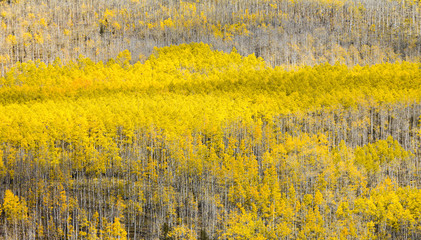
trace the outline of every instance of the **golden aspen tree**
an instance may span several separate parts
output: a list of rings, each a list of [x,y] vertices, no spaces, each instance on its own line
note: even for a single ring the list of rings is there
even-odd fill
[[[10,190],[6,190],[4,194],[4,196],[2,208],[3,212],[5,215],[7,220],[15,223],[16,222],[22,220],[26,220],[28,217],[28,208],[27,208],[25,199],[19,197],[13,194],[14,193]]]
[[[24,227],[27,225],[26,222],[28,219],[28,209],[27,204],[24,198],[21,198],[13,194],[12,190],[7,189],[4,194],[3,205],[2,203],[1,209],[5,217],[5,219],[13,225],[13,234],[16,239],[19,235],[18,231],[25,231]]]

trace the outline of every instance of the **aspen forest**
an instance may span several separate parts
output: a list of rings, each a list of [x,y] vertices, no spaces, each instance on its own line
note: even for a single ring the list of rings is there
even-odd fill
[[[138,240],[313,239],[346,240],[421,239],[421,0],[66,0],[0,0],[0,240]]]

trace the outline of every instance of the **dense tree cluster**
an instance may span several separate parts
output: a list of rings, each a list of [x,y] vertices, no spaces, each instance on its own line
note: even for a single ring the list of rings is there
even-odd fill
[[[0,169],[1,237],[9,239],[395,239],[419,239],[421,235],[421,168],[420,163],[421,63],[386,63],[362,67],[324,64],[287,71],[280,67],[274,67],[254,55],[243,57],[235,49],[228,53],[214,50],[203,42],[155,49],[149,59],[131,65],[131,52],[125,51],[106,63],[93,61],[83,57],[65,64],[59,59],[48,65],[41,61],[18,63],[0,79]]]
[[[57,56],[66,61],[75,60],[81,54],[95,61],[106,61],[127,48],[134,56],[133,63],[150,55],[155,46],[159,47],[194,42],[204,42],[212,45],[219,50],[229,51],[234,47],[243,55],[254,54],[258,57],[262,57],[273,66],[282,65],[293,67],[297,65],[313,65],[326,62],[333,64],[337,62],[350,66],[399,61],[419,61],[421,54],[421,6],[419,0],[230,0],[189,1],[175,0],[81,0],[77,1],[61,0],[18,0],[8,1],[2,0],[0,4],[0,59],[1,75],[16,63],[40,60],[47,64],[52,63]]]

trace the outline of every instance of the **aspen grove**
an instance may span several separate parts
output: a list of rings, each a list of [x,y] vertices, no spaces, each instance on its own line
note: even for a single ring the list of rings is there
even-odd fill
[[[421,2],[416,0],[352,1],[326,0],[222,0],[199,1],[163,0],[159,1],[141,0],[120,1],[86,0],[74,1],[0,0],[0,239],[158,239],[162,240],[199,239],[421,239]]]

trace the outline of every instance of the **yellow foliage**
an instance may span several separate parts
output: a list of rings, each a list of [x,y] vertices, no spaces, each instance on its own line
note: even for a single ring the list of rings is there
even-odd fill
[[[196,233],[189,228],[183,225],[179,225],[181,226],[176,226],[172,228],[172,230],[168,233],[168,237],[169,237],[176,240],[186,239],[187,240],[196,240]]]
[[[167,220],[172,227],[167,233],[176,239],[196,239],[199,227],[196,223],[205,211],[216,225],[212,237],[232,239],[325,238],[375,237],[377,225],[384,227],[378,231],[406,231],[417,234],[421,214],[420,199],[413,150],[387,135],[375,141],[362,134],[372,130],[378,131],[374,122],[394,111],[408,113],[416,110],[421,96],[419,70],[420,64],[407,62],[350,68],[343,65],[324,64],[287,71],[278,67],[273,67],[254,55],[241,56],[234,47],[230,53],[219,51],[202,42],[155,49],[148,59],[131,64],[131,54],[127,49],[105,64],[81,56],[75,61],[64,64],[60,59],[48,65],[39,61],[15,64],[0,80],[0,178],[17,181],[36,168],[43,180],[26,196],[28,204],[6,189],[2,210],[9,221],[23,220],[38,213],[34,211],[36,202],[56,217],[35,223],[40,236],[50,234],[78,236],[89,239],[128,239],[125,226],[155,213],[156,225]],[[81,207],[98,202],[79,199],[80,189],[87,190],[89,196],[104,193],[109,197],[100,208]],[[415,123],[410,130],[412,145],[418,146],[416,134],[419,126]],[[193,11],[194,6],[186,4],[185,11]],[[104,214],[104,206],[113,210]],[[390,131],[394,137],[402,134]]]
[[[17,37],[14,35],[10,35],[6,38],[6,42],[12,45],[16,45],[17,43]]]
[[[4,195],[3,204],[1,208],[5,215],[8,221],[17,222],[15,221],[26,220],[28,217],[28,211],[25,199],[19,197],[14,195],[12,191],[8,190],[6,190]]]

